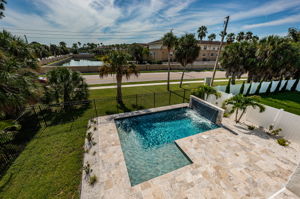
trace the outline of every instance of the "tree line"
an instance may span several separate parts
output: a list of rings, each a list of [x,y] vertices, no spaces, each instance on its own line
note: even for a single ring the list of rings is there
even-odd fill
[[[236,78],[240,78],[244,74],[248,74],[248,82],[255,81],[253,82],[288,79],[292,78],[296,79],[300,79],[300,44],[299,40],[300,36],[300,31],[294,28],[290,28],[287,37],[281,37],[272,35],[258,40],[244,40],[231,43],[225,46],[220,58],[220,64],[226,71],[226,75],[231,77],[232,83],[234,84]]]

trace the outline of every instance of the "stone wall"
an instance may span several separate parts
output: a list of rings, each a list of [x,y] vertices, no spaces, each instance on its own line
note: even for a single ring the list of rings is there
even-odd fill
[[[210,103],[199,98],[195,96],[192,95],[191,94],[190,99],[189,107],[196,111],[202,116],[211,121],[219,125],[221,125],[224,112],[225,111],[221,108]]]

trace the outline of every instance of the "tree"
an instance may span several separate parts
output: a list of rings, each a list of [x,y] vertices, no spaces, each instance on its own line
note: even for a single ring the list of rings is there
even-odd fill
[[[181,88],[186,67],[188,64],[192,64],[197,58],[199,54],[200,50],[200,47],[198,46],[198,42],[195,37],[194,34],[186,34],[180,38],[177,45],[175,49],[175,54],[176,60],[184,67],[181,78],[180,87]]]
[[[197,31],[198,33],[198,37],[200,41],[202,41],[204,37],[205,39],[207,32],[207,27],[206,26],[202,26],[200,27],[199,27]]]
[[[129,46],[128,50],[130,55],[134,58],[135,61],[140,64],[141,63],[143,63],[143,48],[140,44],[134,43],[133,44]]]
[[[5,4],[7,3],[6,0],[0,0],[0,19],[4,17],[4,13],[3,12],[5,9]]]
[[[216,39],[216,34],[213,33],[209,35],[208,38],[209,41],[212,41]]]
[[[162,39],[163,43],[163,46],[167,47],[168,53],[168,69],[167,90],[169,90],[170,86],[170,69],[171,71],[170,62],[170,53],[172,49],[176,46],[177,42],[177,38],[173,33],[171,30],[168,34],[167,32]]]
[[[37,101],[42,93],[40,86],[37,80],[37,76],[35,71],[38,69],[37,61],[26,43],[21,39],[4,30],[0,34],[0,116],[14,116],[18,114],[26,105]]]
[[[243,40],[244,40],[245,36],[245,33],[243,32],[239,32],[237,35],[236,40],[239,42]]]
[[[86,83],[84,79],[79,72],[75,71],[62,67],[58,67],[56,68],[51,70],[46,74],[48,82],[45,88],[45,101],[48,103],[54,102],[57,103],[64,103],[72,101],[86,100],[88,96],[88,88]]]
[[[67,47],[65,42],[61,41],[60,43],[59,41],[60,52],[65,55],[68,54],[69,54],[69,49]]]
[[[292,77],[296,78],[296,75],[298,75],[297,71],[299,71],[299,54],[300,56],[299,50],[300,48],[295,44],[287,40],[287,39],[276,36],[269,36],[262,39],[257,43],[257,53],[256,51],[257,67],[256,74],[254,79],[255,81],[279,79],[283,79],[287,78]]]
[[[233,33],[229,33],[226,37],[227,43],[233,43],[235,39],[235,34]]]
[[[235,112],[235,122],[238,123],[239,123],[242,117],[245,113],[248,107],[257,108],[259,108],[259,112],[261,112],[265,111],[265,107],[259,103],[258,104],[259,97],[255,96],[245,97],[244,95],[240,94],[237,95],[224,101],[223,105],[225,106],[230,105],[232,106],[231,114]],[[241,111],[240,117],[239,115],[239,111]]]
[[[77,54],[79,53],[78,48],[78,44],[77,43],[73,43],[72,48],[72,53]]]
[[[224,37],[228,34],[225,32],[224,34],[224,31],[221,31],[219,34],[220,38],[221,37],[225,36]]]
[[[221,93],[219,92],[214,88],[207,85],[202,85],[197,88],[192,90],[192,95],[194,95],[204,100],[208,100],[207,99],[210,95],[214,95],[217,98],[221,97]]]
[[[230,93],[231,83],[231,79],[230,77],[227,83],[226,90],[225,88],[225,93],[229,93],[228,94]]]
[[[221,55],[220,59],[220,63],[222,67],[226,70],[226,77],[231,76],[232,80],[232,83],[235,84],[235,80],[236,78],[240,78],[243,74],[247,72],[247,67],[249,66],[253,67],[254,61],[256,60],[252,60],[254,55],[250,54],[249,53],[248,49],[250,44],[246,42],[239,42],[241,43],[235,42],[237,43],[232,43],[226,46],[225,46],[224,50]]]
[[[129,64],[128,62],[130,57],[128,54],[121,51],[112,51],[109,55],[103,58],[103,60],[105,63],[105,65],[101,67],[100,66],[99,75],[101,79],[105,76],[116,74],[117,86],[117,102],[121,105],[123,105],[122,96],[122,87],[121,89],[122,83],[122,79],[124,75],[127,79],[132,75],[138,76],[139,72],[134,64]]]
[[[251,31],[247,31],[249,32],[246,32],[245,37],[246,42],[247,41],[252,40],[253,36],[253,33]]]
[[[294,41],[295,42],[299,42],[300,40],[300,30],[299,30],[295,28],[289,28],[288,31],[288,37]]]

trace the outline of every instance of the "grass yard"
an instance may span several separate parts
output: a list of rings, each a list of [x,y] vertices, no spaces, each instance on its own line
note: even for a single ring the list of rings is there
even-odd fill
[[[262,103],[266,105],[274,107],[280,109],[284,109],[285,111],[299,115],[300,115],[300,92],[285,92],[281,93],[273,93],[269,95],[262,95],[261,102]]]
[[[83,145],[86,132],[87,122],[90,118],[95,117],[95,111],[91,103],[87,108],[76,111],[72,110],[71,114],[75,115],[75,121],[68,119],[70,115],[66,115],[58,112],[55,119],[47,119],[48,127],[37,131],[35,135],[27,145],[23,151],[18,157],[0,180],[0,198],[10,199],[49,198],[59,198],[63,199],[70,198],[79,198],[83,152]],[[115,100],[116,89],[94,90],[90,91],[90,99],[96,99],[97,115],[103,115],[126,111],[169,105],[169,95],[166,91],[166,85],[161,86],[133,87],[123,89],[125,107],[117,107]],[[172,104],[183,103],[183,98],[177,95],[183,95],[183,91],[179,89],[178,85],[171,85],[172,90],[177,90],[177,94],[172,94],[170,102]],[[189,89],[199,86],[201,84],[184,84],[184,88]],[[66,122],[66,120],[71,121],[64,124],[57,124],[53,121],[60,122]],[[227,84],[227,82],[221,82],[220,84]],[[186,96],[190,95],[187,91]],[[155,101],[153,92],[155,92]]]

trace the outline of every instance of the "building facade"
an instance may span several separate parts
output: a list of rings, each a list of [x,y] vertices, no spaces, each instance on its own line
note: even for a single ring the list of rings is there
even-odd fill
[[[198,57],[196,61],[215,61],[217,57],[218,52],[220,43],[220,41],[199,41],[198,44],[200,48],[200,51]],[[155,61],[167,61],[168,59],[168,51],[166,47],[162,45],[162,40],[158,40],[148,43],[148,45],[150,54],[150,58]],[[175,59],[174,54],[172,49],[171,52],[171,60]],[[223,44],[226,45],[226,43]]]

